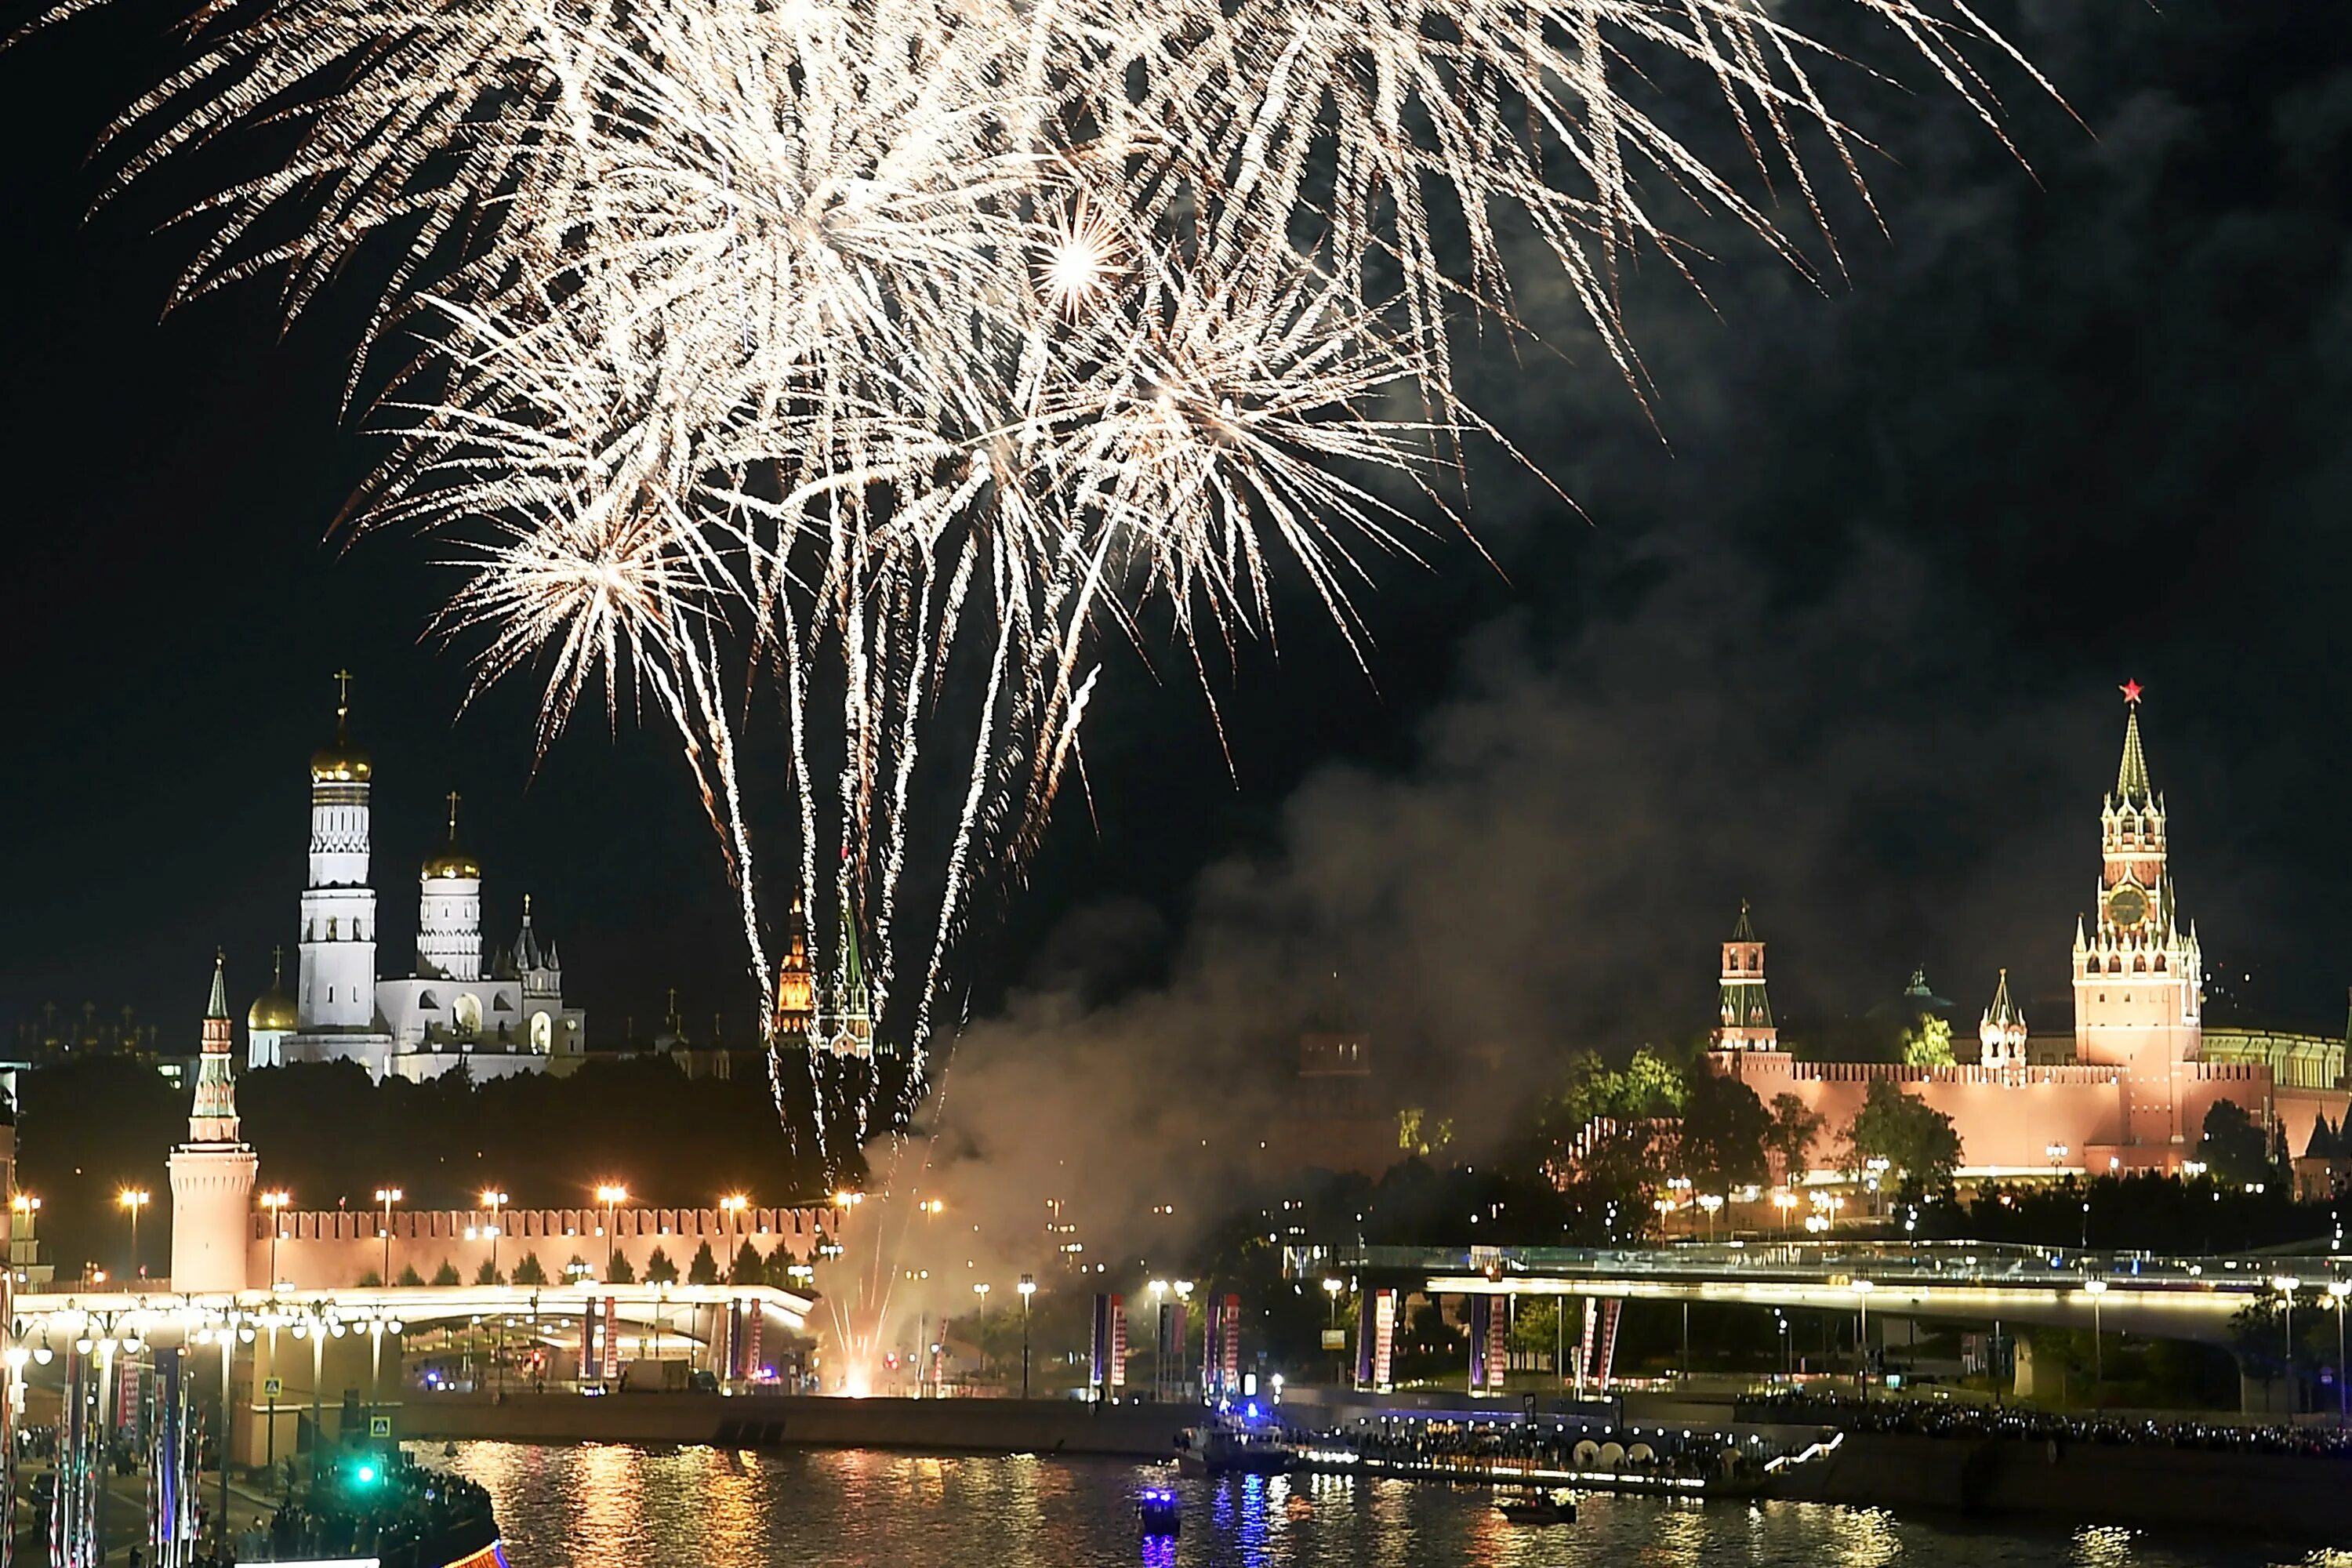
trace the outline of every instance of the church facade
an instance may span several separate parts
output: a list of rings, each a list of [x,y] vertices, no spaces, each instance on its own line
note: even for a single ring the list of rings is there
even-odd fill
[[[1767,1104],[1790,1093],[1823,1120],[1825,1140],[1848,1124],[1874,1081],[1889,1080],[1952,1119],[1962,1142],[1962,1172],[1991,1175],[2080,1170],[2095,1175],[2136,1171],[2175,1173],[2196,1158],[2205,1116],[2218,1101],[2231,1100],[2299,1153],[2322,1116],[2340,1124],[2348,1099],[2342,1047],[2305,1037],[2204,1030],[2202,952],[2194,922],[2183,914],[2171,872],[2166,801],[2152,786],[2139,728],[2139,688],[2127,685],[2126,732],[2116,786],[2102,801],[2095,912],[2077,921],[2070,957],[2074,1024],[2071,1059],[2028,1061],[2026,1020],[2003,972],[1979,1025],[1977,1060],[1943,1066],[1801,1061],[1781,1047],[1766,996],[1764,950],[1744,908],[1732,938],[1722,945],[1721,1017],[1707,1060],[1714,1069],[1745,1082]]]
[[[520,931],[511,946],[484,954],[480,861],[457,843],[457,795],[449,795],[447,842],[421,866],[415,967],[407,976],[379,977],[376,895],[370,882],[373,760],[349,738],[348,678],[342,679],[334,742],[312,755],[309,883],[300,899],[300,933],[293,995],[283,994],[281,971],[247,1012],[249,1068],[300,1061],[355,1060],[379,1081],[389,1075],[422,1081],[462,1065],[477,1079],[573,1068],[585,1051],[585,1012],[563,1002],[562,964],[554,943],[534,932],[530,897],[523,897]]]

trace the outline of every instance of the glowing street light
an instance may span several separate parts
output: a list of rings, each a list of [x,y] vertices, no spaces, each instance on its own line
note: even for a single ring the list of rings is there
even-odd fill
[[[607,1241],[607,1258],[604,1281],[610,1284],[613,1272],[616,1209],[618,1205],[627,1201],[629,1195],[626,1187],[616,1183],[597,1185],[594,1194],[605,1215],[604,1230]]]
[[[1772,1205],[1781,1212],[1784,1233],[1788,1231],[1793,1223],[1793,1213],[1801,1205],[1801,1201],[1795,1194],[1785,1189],[1774,1191],[1771,1199]]]
[[[497,1265],[500,1212],[509,1201],[509,1194],[501,1189],[486,1189],[478,1195],[481,1205],[490,1213],[491,1218],[488,1229],[490,1249],[489,1256],[492,1281],[496,1282],[498,1276]]]
[[[2338,1321],[2338,1359],[2336,1366],[2336,1380],[2339,1392],[2339,1426],[2345,1426],[2352,1415],[2352,1389],[2347,1389],[2346,1362],[2346,1315],[2347,1297],[2352,1297],[2352,1281],[2338,1279],[2328,1282],[2326,1289],[2336,1309]]]
[[[145,1189],[126,1189],[118,1193],[117,1204],[128,1211],[130,1218],[131,1247],[131,1277],[135,1279],[141,1273],[138,1247],[138,1226],[140,1212],[151,1202],[151,1194]]]
[[[1862,1398],[1867,1402],[1869,1393],[1867,1321],[1867,1303],[1870,1294],[1874,1289],[1874,1282],[1865,1278],[1853,1280],[1853,1289],[1856,1293],[1860,1318],[1858,1332],[1858,1368]]]
[[[2084,1289],[2091,1297],[2094,1312],[2095,1389],[2103,1384],[2103,1346],[2101,1337],[2101,1320],[2100,1310],[2103,1298],[2109,1289],[2109,1282],[2100,1279],[2094,1279],[2085,1282]]]
[[[2051,1163],[2053,1181],[2057,1173],[2058,1168],[2070,1152],[2069,1147],[2066,1143],[2053,1142],[2045,1145],[2045,1153]]]
[[[1710,1244],[1715,1240],[1715,1216],[1725,1205],[1726,1199],[1719,1194],[1706,1194],[1699,1196],[1696,1201],[1707,1215]]]
[[[1033,1275],[1024,1272],[1019,1279],[1015,1289],[1022,1299],[1023,1321],[1022,1395],[1024,1400],[1030,1395],[1030,1329],[1031,1300],[1037,1288]]]
[[[272,1214],[270,1285],[273,1292],[278,1281],[278,1245],[282,1234],[282,1212],[291,1203],[291,1194],[282,1189],[263,1192],[258,1202]]]
[[[375,1200],[383,1206],[383,1223],[381,1232],[383,1247],[383,1269],[380,1277],[383,1284],[388,1288],[393,1282],[389,1265],[391,1229],[391,1206],[404,1198],[404,1191],[395,1185],[377,1188],[374,1193]]]
[[[721,1213],[729,1216],[729,1224],[740,1233],[742,1223],[741,1217],[749,1207],[750,1200],[745,1194],[739,1193],[721,1196],[719,1205]]]
[[[2285,1331],[2285,1364],[2290,1385],[2290,1409],[2295,1403],[2293,1394],[2294,1373],[2293,1363],[2294,1348],[2292,1333],[2292,1313],[2294,1295],[2303,1282],[2296,1277],[2280,1275],[2270,1278],[2268,1285],[2283,1297],[2284,1305],[2284,1325]]]

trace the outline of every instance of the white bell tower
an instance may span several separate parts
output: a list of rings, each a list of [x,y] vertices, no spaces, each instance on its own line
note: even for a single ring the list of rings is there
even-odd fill
[[[366,753],[351,743],[348,733],[348,672],[338,671],[337,739],[310,760],[312,795],[309,885],[302,896],[297,1004],[302,1034],[371,1031],[375,1018],[375,950],[377,929],[374,894],[369,883],[371,763]]]

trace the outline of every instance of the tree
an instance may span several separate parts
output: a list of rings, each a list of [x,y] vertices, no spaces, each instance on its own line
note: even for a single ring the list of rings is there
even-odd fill
[[[615,1253],[609,1272],[609,1284],[632,1284],[637,1281],[634,1266],[625,1253]],[[656,1247],[656,1257],[660,1251]],[[649,1257],[649,1268],[652,1260]]]
[[[688,1283],[696,1285],[714,1285],[719,1283],[718,1267],[714,1253],[708,1240],[704,1240],[690,1263],[688,1275]]]
[[[377,1289],[383,1287],[383,1282],[378,1271],[372,1268],[363,1271],[357,1282],[357,1289]]]
[[[458,1271],[451,1261],[445,1258],[431,1281],[435,1287],[457,1287],[462,1281]]]
[[[793,1282],[792,1270],[799,1261],[792,1251],[788,1242],[780,1240],[766,1259],[766,1270],[770,1283],[781,1287],[789,1287]]]
[[[1786,1091],[1777,1095],[1770,1107],[1770,1124],[1765,1135],[1765,1148],[1777,1163],[1781,1181],[1791,1183],[1800,1180],[1808,1168],[1808,1154],[1824,1124],[1822,1117],[1808,1109],[1802,1099],[1794,1093]]]
[[[514,1268],[512,1280],[517,1286],[543,1286],[548,1282],[543,1268],[533,1252],[529,1252]]]
[[[1693,1074],[1685,1095],[1680,1134],[1681,1174],[1690,1179],[1698,1192],[1722,1194],[1733,1188],[1761,1183],[1766,1175],[1765,1140],[1772,1125],[1771,1117],[1753,1090],[1735,1078],[1707,1070]]]
[[[2267,1181],[2272,1175],[2267,1158],[2267,1140],[2263,1131],[2248,1112],[2234,1101],[2221,1099],[2210,1108],[2203,1121],[2199,1157],[2218,1178],[2244,1187]]]
[[[675,1283],[678,1277],[677,1268],[662,1247],[656,1246],[649,1253],[645,1273],[646,1283]]]
[[[478,1269],[474,1281],[476,1286],[488,1286],[504,1284],[505,1280],[499,1275],[490,1258],[485,1258]]]
[[[1951,1066],[1954,1062],[1951,1026],[1945,1018],[1930,1014],[1922,1016],[1913,1028],[1904,1031],[1901,1037],[1902,1061],[1906,1066],[1917,1067]]]
[[[584,1279],[593,1273],[593,1268],[583,1255],[575,1252],[565,1265],[563,1279],[565,1283],[574,1283]]]
[[[1845,1131],[1848,1168],[1859,1169],[1871,1158],[1882,1158],[1910,1182],[1931,1192],[1947,1186],[1960,1160],[1961,1142],[1950,1117],[1904,1093],[1893,1080],[1881,1078],[1871,1082],[1864,1102]]]
[[[735,1285],[756,1285],[768,1283],[765,1265],[757,1248],[751,1240],[745,1239],[740,1246],[730,1268],[729,1282]]]
[[[398,1285],[404,1288],[423,1287],[425,1281],[413,1264],[404,1266],[397,1281]]]

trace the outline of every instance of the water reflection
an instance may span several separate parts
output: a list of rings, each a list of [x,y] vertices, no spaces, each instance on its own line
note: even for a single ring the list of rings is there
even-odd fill
[[[605,1445],[558,1447],[466,1444],[449,1463],[492,1491],[515,1568],[628,1568],[667,1563],[700,1568],[793,1568],[835,1563],[909,1568],[1076,1568],[1082,1564],[1139,1563],[1142,1568],[2352,1568],[2352,1553],[2264,1552],[2226,1542],[2193,1545],[2129,1531],[1990,1528],[1819,1505],[1675,1502],[1601,1495],[1583,1497],[1573,1526],[1517,1526],[1500,1520],[1486,1491],[1383,1479],[1259,1478],[1170,1481],[1164,1468],[1021,1457],[942,1458],[875,1452],[743,1453],[700,1448],[651,1450]],[[1134,1499],[1143,1485],[1172,1486],[1183,1501],[1183,1532],[1173,1540],[1140,1540]]]

